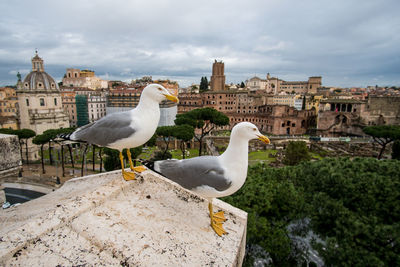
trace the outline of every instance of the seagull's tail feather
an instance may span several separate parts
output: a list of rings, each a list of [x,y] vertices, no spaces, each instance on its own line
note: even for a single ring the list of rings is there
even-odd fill
[[[71,140],[71,137],[72,133],[64,133],[57,135],[57,138],[60,138],[66,140]]]
[[[75,140],[72,136],[72,134],[75,132],[72,132],[68,133],[62,133],[57,135],[58,140],[59,139],[62,139],[68,141],[68,140],[81,143],[88,143],[85,141],[79,140]]]

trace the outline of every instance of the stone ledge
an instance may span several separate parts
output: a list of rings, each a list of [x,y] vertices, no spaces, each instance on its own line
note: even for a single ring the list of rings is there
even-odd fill
[[[223,225],[229,234],[219,238],[209,226],[208,203],[204,199],[151,171],[144,171],[136,181],[123,181],[120,170],[69,180],[57,191],[8,210],[0,211],[0,265],[12,266],[25,265],[65,266],[72,265],[102,265],[106,266],[125,265],[149,266],[153,265],[196,266],[212,265],[219,266],[240,266],[244,255],[246,234],[247,213],[218,200],[214,201],[215,211],[219,207],[225,211],[228,221]]]

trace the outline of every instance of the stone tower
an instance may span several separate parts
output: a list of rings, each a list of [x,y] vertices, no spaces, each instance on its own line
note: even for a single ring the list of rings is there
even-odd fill
[[[211,81],[211,90],[214,91],[220,91],[225,90],[225,81],[224,68],[224,64],[222,61],[218,63],[216,59],[214,63],[213,62]]]

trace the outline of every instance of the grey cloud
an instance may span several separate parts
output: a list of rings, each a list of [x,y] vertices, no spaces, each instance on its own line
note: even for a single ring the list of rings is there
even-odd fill
[[[98,75],[128,80],[144,75],[174,78],[182,82],[182,87],[199,81],[201,76],[210,76],[213,59],[224,60],[227,82],[239,82],[256,74],[264,78],[267,72],[288,80],[306,79],[313,75],[323,75],[323,84],[335,86],[365,86],[377,81],[383,85],[397,83],[400,69],[399,56],[400,39],[396,33],[400,31],[400,20],[397,13],[400,3],[394,0],[373,1],[369,0],[348,1],[344,0],[332,1],[323,0],[287,1],[272,0],[264,1],[229,1],[225,0],[196,2],[179,0],[175,1],[126,1],[122,0],[106,1],[3,1],[0,5],[3,15],[0,19],[0,64],[0,84],[8,84],[15,79],[12,71],[30,68],[30,60],[36,47],[45,61],[47,72],[57,78],[61,78],[68,67],[87,68],[95,70]]]

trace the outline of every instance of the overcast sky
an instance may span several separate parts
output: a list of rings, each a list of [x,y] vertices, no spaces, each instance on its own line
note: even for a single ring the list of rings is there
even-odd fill
[[[95,0],[44,1],[19,0],[15,1],[0,1],[0,86],[16,84],[18,71],[24,76],[31,71],[31,60],[37,48],[45,64],[45,71],[60,82],[68,67],[95,70],[97,76],[110,80],[114,79],[128,81],[150,74],[155,78],[167,78],[178,81],[181,87],[200,82],[202,76],[211,77],[212,64],[215,59],[225,62],[226,83],[239,83],[256,75],[264,79],[267,73],[288,81],[307,80],[309,76],[322,76],[322,85],[345,87],[375,85],[400,85],[400,0],[258,0],[195,1],[185,0],[170,1],[142,0]]]

